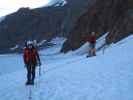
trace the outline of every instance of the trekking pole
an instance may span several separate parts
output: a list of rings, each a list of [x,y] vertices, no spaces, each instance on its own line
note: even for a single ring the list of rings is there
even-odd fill
[[[41,65],[39,65],[39,76],[41,76]]]
[[[32,100],[32,87],[29,86],[29,94],[28,99],[31,100]]]

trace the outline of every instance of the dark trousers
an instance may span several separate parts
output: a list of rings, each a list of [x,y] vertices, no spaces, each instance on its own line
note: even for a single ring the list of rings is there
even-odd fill
[[[90,58],[92,56],[96,56],[96,52],[95,45],[97,44],[93,43],[90,43],[90,44],[89,48],[90,46],[89,53]]]
[[[34,64],[28,64],[27,67],[27,79],[30,83],[30,81],[34,81],[35,77],[35,75],[36,65]]]

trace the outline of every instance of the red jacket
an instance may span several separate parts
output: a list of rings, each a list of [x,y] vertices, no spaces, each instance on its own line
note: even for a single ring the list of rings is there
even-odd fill
[[[24,51],[23,57],[25,65],[26,64],[32,63],[36,64],[38,59],[39,59],[39,56],[37,50],[35,48],[29,49],[30,48],[25,48]]]
[[[88,38],[88,42],[90,43],[94,43],[92,44],[96,43],[96,36],[89,36]]]

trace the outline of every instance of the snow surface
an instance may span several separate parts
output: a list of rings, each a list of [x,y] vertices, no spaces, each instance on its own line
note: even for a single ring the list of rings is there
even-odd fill
[[[62,42],[59,43],[60,39],[56,39],[58,40],[57,46],[41,51],[40,54],[42,62],[42,74],[39,78],[38,71],[37,67],[37,73],[35,86],[31,87],[27,87],[24,85],[26,80],[26,71],[23,64],[22,55],[16,55],[18,54],[10,55],[1,55],[0,58],[0,76],[0,94],[1,100],[133,100],[133,94],[132,96],[133,88],[133,52],[132,54],[133,46],[132,47],[133,39],[133,34],[127,38],[123,40],[116,44],[112,44],[111,46],[106,49],[104,55],[101,50],[98,52],[96,57],[86,58],[86,54],[84,53],[77,55],[76,51],[65,54],[59,54],[59,52]],[[83,52],[85,50],[80,48],[79,52]]]

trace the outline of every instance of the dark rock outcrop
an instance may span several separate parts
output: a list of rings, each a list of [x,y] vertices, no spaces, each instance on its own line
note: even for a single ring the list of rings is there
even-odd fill
[[[0,24],[0,48],[7,49],[17,44],[21,44],[25,41],[23,40],[32,39],[40,40],[44,39],[48,39],[54,35],[54,34],[59,32],[58,26],[59,28],[60,26],[62,21],[64,20],[65,14],[64,10],[60,8],[56,8],[52,9],[50,8],[46,8],[46,10],[42,12],[39,9],[31,10],[27,8],[22,8],[17,11],[17,12],[7,16],[6,17]],[[56,14],[59,13],[61,14]],[[49,9],[49,13],[48,11]]]
[[[86,42],[85,38],[89,35],[89,33],[93,31],[96,32],[97,32],[97,38],[104,34],[106,32],[110,32],[108,36],[107,37],[107,43],[109,43],[113,42],[110,37],[115,41],[118,41],[123,38],[127,36],[133,32],[133,30],[131,27],[133,26],[132,23],[132,17],[129,17],[129,12],[128,14],[129,8],[129,4],[128,0],[97,0],[88,10],[88,11],[83,14],[78,20],[75,26],[70,33],[70,34],[64,44],[62,48],[61,52],[66,52],[70,50],[74,50],[78,48]]]
[[[84,0],[84,2],[81,0],[68,0],[66,5],[62,6],[54,6],[54,5],[47,7],[34,9],[24,8],[19,9],[18,11],[10,15],[6,16],[6,17],[0,24],[0,52],[5,52],[9,51],[9,48],[15,46],[16,44],[21,45],[23,44],[24,40],[31,39],[35,39],[39,41],[40,41],[44,39],[48,40],[57,35],[64,36],[68,35],[69,32],[72,28],[74,24],[78,18],[86,8],[87,7],[90,0]],[[56,4],[58,3],[57,1]]]

